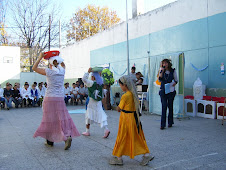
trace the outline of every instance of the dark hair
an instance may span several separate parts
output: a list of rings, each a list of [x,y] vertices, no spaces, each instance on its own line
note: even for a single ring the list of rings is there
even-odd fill
[[[136,75],[139,75],[140,77],[144,77],[143,76],[141,72],[137,72]]]
[[[120,79],[118,80],[119,84],[124,85],[121,81]]]
[[[135,71],[136,69],[136,67],[134,65],[131,69]]]
[[[75,85],[75,83],[72,83],[72,85]]]
[[[168,67],[171,72],[172,68],[172,64],[170,59],[163,59],[161,63],[166,62],[168,63]]]
[[[42,86],[42,83],[39,83],[38,86]]]
[[[36,85],[37,85],[37,82],[32,83]]]

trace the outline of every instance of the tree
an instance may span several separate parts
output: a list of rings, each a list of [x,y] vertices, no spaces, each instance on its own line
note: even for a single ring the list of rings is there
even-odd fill
[[[71,19],[69,24],[69,28],[67,31],[67,41],[69,42],[74,40],[75,41],[79,41],[84,39],[95,34],[111,27],[120,22],[120,18],[118,16],[115,11],[111,11],[108,7],[102,7],[104,8],[93,6],[95,5],[88,5],[86,8],[82,9],[79,8]]]
[[[8,37],[7,33],[5,29],[5,17],[7,3],[6,5],[5,2],[2,0],[0,0],[0,45],[8,45]]]
[[[103,78],[104,82],[105,87],[106,85],[107,91],[106,98],[103,99],[103,103],[104,107],[106,110],[110,110],[111,109],[110,96],[110,86],[114,84],[114,82],[113,73],[108,69],[104,69],[101,74]]]
[[[12,15],[16,29],[14,29],[15,34],[21,39],[21,42],[17,42],[20,44],[23,44],[23,48],[28,48],[27,55],[24,56],[29,56],[30,72],[32,67],[38,56],[41,52],[49,47],[49,43],[54,43],[55,40],[59,33],[58,27],[59,17],[58,18],[60,12],[56,6],[51,0],[14,0],[10,6],[11,6]],[[50,30],[50,36],[48,35]]]

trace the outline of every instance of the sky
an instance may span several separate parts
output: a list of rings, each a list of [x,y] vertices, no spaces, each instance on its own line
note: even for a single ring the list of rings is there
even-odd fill
[[[110,8],[112,10],[116,11],[116,12],[122,20],[123,21],[127,20],[126,19],[126,0],[54,0],[59,2],[62,7],[63,11],[63,16],[66,20],[68,17],[68,21],[71,17],[72,18],[73,13],[75,13],[76,9],[81,8],[81,9],[85,7],[89,4],[93,4],[97,6],[102,6],[100,7],[106,6]],[[139,0],[144,2],[144,13],[160,7],[169,3],[177,1],[178,0]],[[128,15],[130,19],[132,16],[132,0],[127,0],[128,6]]]
[[[62,15],[61,23],[69,23],[70,19],[71,19],[78,8],[84,9],[88,4],[91,4],[97,6],[103,7],[107,6],[111,10],[115,10],[118,15],[120,19],[121,17],[121,21],[125,21],[126,19],[126,0],[52,0],[52,2],[61,7]],[[143,2],[143,12],[145,13],[152,10],[173,2],[178,1],[176,0],[138,0],[138,2],[141,1]],[[9,28],[14,26],[14,22],[9,12],[8,16],[6,13],[6,23],[6,24]],[[127,0],[128,6],[128,15],[129,19],[132,18],[132,0]],[[62,32],[62,34],[61,38],[64,43],[62,43],[62,45],[66,45],[66,32]],[[6,29],[7,33],[13,38],[15,37],[14,33],[12,32],[10,28]],[[8,0],[11,1],[13,0]]]

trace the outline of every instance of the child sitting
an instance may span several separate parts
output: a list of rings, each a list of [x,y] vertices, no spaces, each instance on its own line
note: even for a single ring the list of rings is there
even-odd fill
[[[11,109],[12,105],[12,98],[13,100],[12,96],[13,94],[11,88],[11,84],[7,84],[6,88],[4,90],[4,94],[3,94],[5,99],[6,107],[7,105],[7,109],[8,111],[10,107]]]
[[[39,99],[38,104],[39,106],[43,104],[42,103],[44,99],[45,94],[45,90],[42,84],[43,83],[39,83],[38,88],[38,93]]]
[[[77,100],[79,99],[77,99],[79,88],[78,89],[77,84],[73,83],[72,85],[71,94],[71,98],[74,104],[75,102],[76,106],[78,104]]]
[[[4,108],[5,104],[5,100],[3,95],[4,91],[1,87],[1,83],[0,85],[0,102],[1,108]]]
[[[27,101],[28,103],[28,107],[29,105],[30,106],[32,102],[31,97],[31,92],[29,88],[29,84],[26,82],[25,81],[24,87],[21,91],[21,95],[23,99],[24,107],[26,107],[27,105]]]
[[[32,105],[34,108],[36,103],[37,104],[39,100],[38,90],[37,89],[35,84],[32,85],[31,94]]]

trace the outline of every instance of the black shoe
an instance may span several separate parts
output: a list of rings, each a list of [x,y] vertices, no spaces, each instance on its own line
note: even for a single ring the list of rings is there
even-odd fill
[[[75,102],[75,105],[78,105],[78,102]]]
[[[164,130],[166,128],[164,127],[160,127],[161,130]]]
[[[9,107],[7,107],[7,110],[9,110]]]
[[[53,146],[54,144],[55,143],[47,140],[46,141],[46,145]]]
[[[172,127],[172,124],[167,126],[170,127],[168,128]]]

